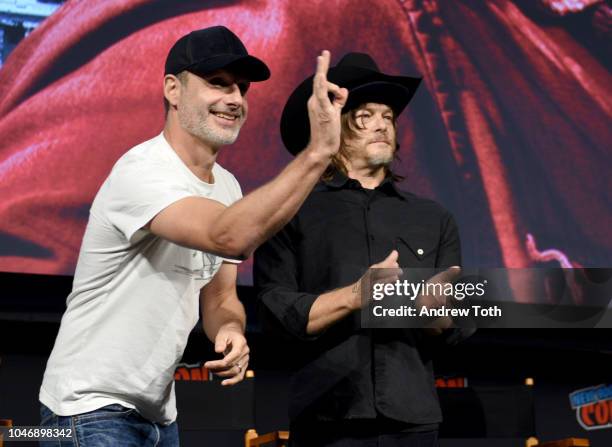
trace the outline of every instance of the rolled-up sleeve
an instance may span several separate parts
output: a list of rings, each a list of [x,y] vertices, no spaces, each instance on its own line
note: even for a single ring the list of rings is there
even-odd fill
[[[298,265],[296,253],[292,237],[291,223],[257,249],[254,256],[254,283],[257,290],[258,304],[263,314],[263,325],[266,330],[266,321],[271,317],[278,322],[287,333],[302,340],[308,340],[318,338],[307,334],[306,329],[311,307],[319,295],[299,291]]]

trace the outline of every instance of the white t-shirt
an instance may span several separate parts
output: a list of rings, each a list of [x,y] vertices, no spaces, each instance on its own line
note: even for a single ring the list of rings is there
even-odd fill
[[[75,415],[115,403],[135,409],[147,419],[165,424],[173,422],[177,416],[174,388],[174,371],[183,354],[189,334],[199,319],[199,291],[218,271],[224,258],[183,247],[155,236],[143,228],[157,213],[180,199],[191,196],[201,196],[229,205],[242,197],[240,186],[233,175],[216,163],[212,169],[214,184],[208,184],[198,179],[181,160],[162,134],[133,148],[120,158],[101,187],[92,205],[76,268],[72,293],[67,297],[67,306],[55,344],[47,365],[39,397],[41,402],[58,415]]]

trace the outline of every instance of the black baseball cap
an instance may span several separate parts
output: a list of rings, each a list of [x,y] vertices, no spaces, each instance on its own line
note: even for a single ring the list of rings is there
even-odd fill
[[[243,43],[234,33],[224,26],[214,26],[192,32],[180,38],[169,51],[165,65],[165,75],[170,74],[176,75],[185,70],[200,76],[208,74],[219,69],[226,69],[239,74],[251,81],[264,81],[270,77],[270,70],[264,62],[253,56],[249,55]]]

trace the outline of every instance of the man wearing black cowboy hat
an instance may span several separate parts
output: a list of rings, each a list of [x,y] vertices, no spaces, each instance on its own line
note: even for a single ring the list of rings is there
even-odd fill
[[[342,111],[341,146],[330,167],[290,223],[255,252],[254,277],[266,326],[291,334],[302,357],[292,381],[290,399],[291,440],[294,446],[436,446],[441,413],[434,387],[430,346],[455,342],[464,335],[449,327],[449,320],[443,320],[431,331],[394,329],[377,330],[361,329],[358,311],[362,306],[359,284],[368,267],[384,268],[382,281],[394,280],[400,272],[399,266],[413,268],[448,268],[447,278],[454,276],[451,267],[460,265],[461,259],[458,231],[452,215],[436,203],[398,189],[391,164],[397,149],[396,121],[418,88],[421,79],[383,74],[368,54],[348,53],[328,74],[330,80],[349,90],[348,100]],[[290,96],[282,114],[281,133],[284,144],[292,154],[299,155],[309,142],[309,116],[306,105],[310,94],[312,77],[300,84]]]
[[[72,429],[74,445],[87,446],[178,446],[177,415],[174,388],[174,371],[201,310],[204,329],[223,359],[206,362],[205,366],[223,378],[222,385],[232,385],[243,379],[250,358],[244,334],[245,312],[236,294],[237,261],[247,258],[259,243],[283,226],[294,214],[339,149],[340,113],[348,92],[326,81],[329,53],[318,56],[313,98],[310,104],[312,138],[308,147],[271,182],[243,198],[235,177],[215,162],[221,147],[233,143],[248,115],[247,91],[251,82],[266,80],[271,75],[265,63],[250,55],[238,37],[225,27],[219,26],[195,31],[179,39],[170,50],[165,64],[164,91],[167,113],[163,133],[129,150],[119,159],[94,200],[81,249],[73,287],[52,354],[49,359],[40,392],[42,426]]]

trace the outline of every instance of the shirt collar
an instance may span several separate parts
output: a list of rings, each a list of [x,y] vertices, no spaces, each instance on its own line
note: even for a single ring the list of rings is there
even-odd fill
[[[358,181],[355,180],[348,177],[341,172],[337,170],[335,170],[331,179],[325,182],[326,186],[336,189],[357,189],[361,187]],[[405,193],[397,188],[396,184],[390,176],[388,176],[383,181],[376,189],[390,195],[395,195],[404,200],[407,198]]]

